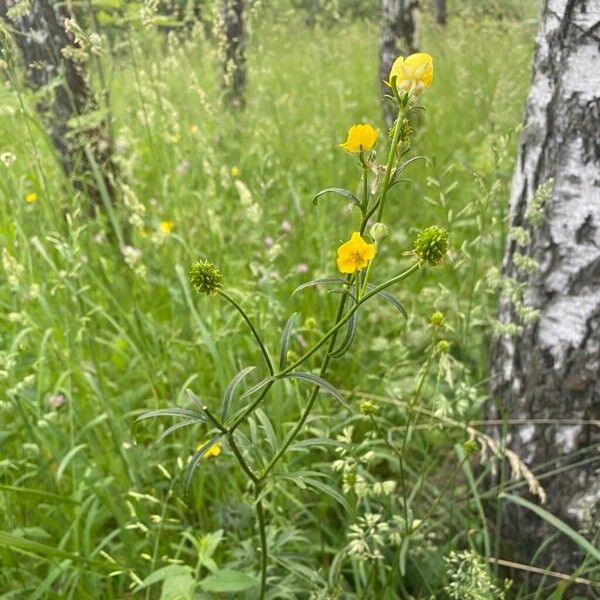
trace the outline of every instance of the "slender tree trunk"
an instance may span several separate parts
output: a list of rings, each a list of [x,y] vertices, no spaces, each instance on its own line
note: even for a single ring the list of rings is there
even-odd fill
[[[50,92],[37,102],[36,108],[42,119],[46,130],[55,148],[65,174],[72,178],[76,188],[87,194],[93,207],[101,203],[100,191],[93,173],[94,169],[87,157],[85,150],[87,146],[98,168],[109,196],[113,198],[113,179],[115,168],[112,162],[112,146],[106,123],[104,119],[80,132],[72,132],[71,125],[74,119],[91,115],[98,107],[87,80],[82,65],[75,60],[80,48],[65,28],[65,20],[72,17],[65,4],[52,0],[32,0],[26,12],[18,11],[14,17],[9,12],[17,0],[0,0],[0,14],[14,34],[13,38],[22,58],[27,83],[35,91],[46,89]]]
[[[500,331],[523,326],[521,335],[497,335],[492,344],[491,393],[497,403],[489,407],[489,417],[497,418],[500,412],[513,419],[581,420],[582,424],[530,424],[509,430],[507,444],[530,465],[550,464],[546,470],[571,464],[570,468],[542,481],[548,494],[547,509],[591,539],[599,533],[600,515],[599,426],[584,424],[583,420],[600,420],[600,59],[598,29],[600,6],[599,0],[546,0],[536,41],[533,79],[524,117],[524,131],[517,162],[510,203],[510,223],[513,233],[507,244],[503,265],[506,286],[512,293],[502,298],[499,310]],[[506,505],[503,537],[513,543],[513,558],[529,562],[542,541],[558,532],[530,512]],[[570,572],[582,558],[567,537],[561,537],[537,561]],[[528,324],[527,319],[533,309],[539,311],[539,317]],[[544,217],[537,219],[541,203]],[[585,464],[573,463],[593,459]]]
[[[216,23],[222,71],[221,76],[222,89],[225,101],[232,108],[244,108],[245,102],[246,68],[244,18],[245,0],[219,0],[218,18]]]
[[[447,18],[447,5],[446,0],[435,0],[435,12],[436,22],[440,25],[445,25]]]
[[[395,59],[399,56],[405,56],[418,51],[419,47],[419,25],[420,9],[418,0],[381,0],[381,24],[379,50],[379,77],[382,96],[390,92],[384,82],[388,80],[390,69]],[[388,127],[393,126],[394,112],[392,106],[385,100],[382,105],[385,122]]]

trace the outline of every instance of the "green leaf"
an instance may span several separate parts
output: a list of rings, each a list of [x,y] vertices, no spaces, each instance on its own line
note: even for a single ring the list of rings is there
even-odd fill
[[[300,379],[308,381],[314,384],[331,395],[350,413],[352,412],[341,393],[330,383],[318,376],[311,373],[303,372],[291,372],[283,375],[283,378]]]
[[[177,579],[189,577],[194,584],[193,575],[193,570],[191,567],[183,565],[172,564],[160,568],[154,571],[143,580],[141,584],[134,589],[132,593],[136,593],[154,584],[172,579]]]
[[[405,308],[397,299],[397,298],[390,293],[384,290],[380,290],[375,296],[379,296],[387,301],[397,308],[406,319],[408,318],[408,314]],[[367,288],[370,290],[374,289],[376,286],[372,284],[367,284]]]
[[[337,194],[349,200],[357,206],[361,206],[361,203],[357,197],[351,192],[343,188],[336,187],[332,187],[321,191],[313,197],[313,205],[317,205],[320,197],[326,194],[331,193]]]
[[[243,379],[251,372],[256,368],[251,366],[243,369],[232,379],[225,390],[221,414],[221,417],[223,421],[226,419],[227,414],[232,399],[237,388]]]
[[[186,471],[184,478],[184,489],[187,493],[192,476],[200,461],[211,447],[217,442],[219,441],[223,434],[218,434],[209,441],[204,444],[194,455],[191,460]]]
[[[135,421],[136,422],[150,418],[164,416],[187,417],[196,421],[200,421],[204,422],[207,420],[205,416],[195,411],[188,409],[173,407],[174,408],[169,408],[153,410],[142,413]]]
[[[70,449],[67,453],[62,459],[57,469],[56,476],[56,482],[58,483],[61,479],[64,472],[72,458],[80,451],[87,447],[87,444],[79,444]]]
[[[289,317],[282,334],[280,349],[279,368],[284,369],[287,362],[287,356],[290,338],[298,313],[296,312]]]
[[[242,572],[229,569],[223,569],[213,574],[209,575],[200,582],[200,587],[204,590],[210,592],[223,592],[221,593],[241,592],[252,588],[258,585],[259,581],[254,577]]]
[[[198,423],[194,420],[187,420],[187,421],[176,423],[165,430],[157,439],[153,445],[158,446],[168,435],[177,430],[184,427]]]
[[[346,335],[338,347],[330,353],[330,356],[334,358],[339,358],[345,354],[350,349],[356,334],[358,322],[358,310],[351,315],[351,316],[346,328]],[[354,299],[351,295],[352,303],[354,303]]]
[[[312,280],[302,284],[295,288],[293,292],[292,291],[292,296],[298,292],[309,287],[320,285],[337,284],[343,284],[345,280],[338,278],[328,277],[330,278],[321,278]]]
[[[78,563],[83,563],[102,571],[114,571],[122,567],[116,563],[102,562],[93,560],[62,550],[59,548],[47,545],[2,531],[0,531],[0,545],[34,554],[38,556],[51,559],[58,558],[68,559]]]
[[[275,378],[273,376],[269,376],[258,383],[245,392],[241,397],[242,399],[250,396],[264,388],[265,386],[274,381]]]
[[[600,562],[600,549],[591,544],[588,540],[578,533],[557,517],[539,506],[521,497],[505,493],[501,493],[498,498],[504,498],[512,502],[530,510],[568,537],[582,550]]]
[[[65,497],[45,491],[17,486],[11,486],[0,484],[0,492],[11,492],[19,495],[22,497],[28,495],[41,498],[50,502],[76,504],[81,504],[78,500],[69,497]]]

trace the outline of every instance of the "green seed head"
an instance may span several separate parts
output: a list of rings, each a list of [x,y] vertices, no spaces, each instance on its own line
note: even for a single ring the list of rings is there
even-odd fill
[[[448,249],[449,237],[448,233],[444,228],[436,226],[431,226],[420,232],[414,242],[414,252],[421,262],[427,263],[433,266],[441,266]]]
[[[195,291],[199,294],[213,295],[221,286],[222,275],[216,266],[207,260],[202,259],[195,262],[191,265],[189,273],[190,281]]]
[[[440,340],[437,345],[437,349],[439,353],[444,353],[448,352],[450,344],[447,340]]]
[[[370,415],[374,413],[376,409],[374,403],[368,400],[362,402],[359,406],[359,409],[362,415]]]
[[[445,317],[443,313],[439,311],[436,311],[431,315],[430,322],[432,326],[438,327],[440,328],[444,326],[445,322]]]

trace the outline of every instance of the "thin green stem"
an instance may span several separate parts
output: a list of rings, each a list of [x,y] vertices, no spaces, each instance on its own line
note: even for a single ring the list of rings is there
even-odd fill
[[[267,350],[259,334],[251,320],[239,303],[226,293],[223,289],[220,288],[216,291],[233,306],[238,311],[249,327],[260,348],[265,360],[265,362],[269,371],[270,375],[274,375],[275,373],[273,365]]]
[[[250,480],[256,485],[258,482],[258,478],[253,472],[244,458],[239,448],[236,443],[232,432],[227,434],[230,447],[232,450],[241,467],[244,471]]]
[[[392,169],[402,126],[403,118],[404,114],[402,109],[400,109],[395,124],[393,136],[389,152],[384,178],[382,185],[380,199],[378,205],[377,221],[382,222],[383,215],[387,193],[388,192]]]
[[[264,510],[262,501],[259,497],[263,487],[259,484],[255,484],[255,498],[257,518],[259,526],[259,534],[261,550],[260,575],[260,589],[259,596],[260,600],[264,598],[266,591],[266,581],[268,557],[268,549],[266,535],[266,528]]]

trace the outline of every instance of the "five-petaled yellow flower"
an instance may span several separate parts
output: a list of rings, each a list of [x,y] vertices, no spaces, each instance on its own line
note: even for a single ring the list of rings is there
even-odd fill
[[[221,453],[222,446],[221,442],[217,441],[211,446],[207,449],[203,456],[203,459],[206,459],[219,456]],[[198,452],[206,443],[206,441],[198,445],[197,448]]]
[[[362,237],[359,232],[353,232],[350,240],[339,247],[337,251],[337,266],[341,273],[352,273],[364,269],[375,256],[375,244],[368,244]]]
[[[169,221],[162,221],[159,226],[160,231],[165,234],[171,234],[173,231],[175,224],[173,221],[167,220]]]
[[[355,153],[363,151],[369,151],[373,149],[378,139],[379,131],[369,124],[357,124],[350,127],[348,134],[347,141],[339,146],[350,152]]]
[[[430,87],[433,80],[433,59],[429,54],[423,53],[417,53],[409,56],[405,59],[402,57],[398,57],[393,64],[390,72],[388,86],[392,80],[396,76],[396,85],[398,90],[419,94],[425,88]]]
[[[32,191],[32,192],[27,193],[25,197],[25,201],[30,204],[32,204],[36,202],[38,197],[36,192]]]

